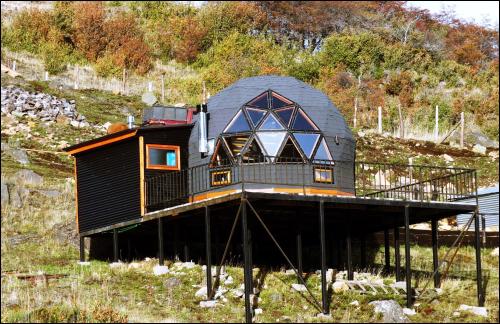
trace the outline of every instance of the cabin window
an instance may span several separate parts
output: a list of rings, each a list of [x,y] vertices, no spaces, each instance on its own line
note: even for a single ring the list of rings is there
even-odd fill
[[[166,145],[152,144],[146,144],[146,169],[172,170],[180,170],[180,150],[179,146]]]
[[[317,168],[315,166],[314,171],[314,181],[320,183],[325,183],[332,184],[334,183],[333,172],[333,168],[323,168],[325,167]]]
[[[213,186],[217,186],[226,185],[231,183],[231,171],[229,170],[222,170],[218,171],[212,171],[211,174],[211,185]]]

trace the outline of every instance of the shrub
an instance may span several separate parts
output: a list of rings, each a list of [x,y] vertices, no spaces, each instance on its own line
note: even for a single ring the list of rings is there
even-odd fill
[[[56,74],[65,71],[68,60],[68,58],[71,54],[71,48],[66,45],[53,42],[48,42],[43,44],[41,48],[41,56],[44,66],[45,70],[52,74]]]
[[[108,53],[102,57],[98,58],[95,64],[94,63],[94,68],[97,74],[102,77],[119,76],[121,72],[121,68],[115,64],[114,59],[113,61],[113,56]]]
[[[27,51],[36,54],[40,52],[40,47],[47,38],[50,29],[51,15],[49,12],[41,11],[37,9],[23,10],[15,17],[11,26],[4,31],[2,29],[2,43],[14,51]]]
[[[100,55],[105,51],[107,38],[104,29],[105,13],[102,3],[98,2],[85,2],[76,4],[74,22],[74,34],[73,36],[76,48],[83,53],[88,60],[94,63]]]

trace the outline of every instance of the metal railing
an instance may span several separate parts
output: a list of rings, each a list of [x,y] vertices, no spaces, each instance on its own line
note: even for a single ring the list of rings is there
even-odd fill
[[[304,160],[291,158],[279,158],[267,156],[244,160],[240,158],[236,161],[228,160],[213,162],[174,172],[170,172],[145,179],[146,195],[146,206],[148,211],[161,209],[185,203],[196,195],[236,185],[242,190],[279,186],[295,188],[294,192],[307,194],[308,188],[331,189],[358,197],[377,199],[388,199],[449,202],[476,195],[476,171],[472,169],[365,162],[318,160]]]

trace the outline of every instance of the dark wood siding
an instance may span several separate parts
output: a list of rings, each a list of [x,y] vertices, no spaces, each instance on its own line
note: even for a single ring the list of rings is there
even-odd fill
[[[180,156],[181,170],[187,169],[188,167],[189,150],[188,143],[192,127],[178,127],[176,128],[164,128],[160,130],[144,130],[137,135],[144,137],[144,154],[146,154],[146,144],[153,144],[174,145],[180,147]],[[168,197],[172,194],[183,196],[183,194],[188,194],[189,189],[188,184],[187,173],[185,172],[163,170],[145,169],[145,178],[157,177],[171,173],[177,173],[179,177],[170,177],[164,181],[159,181],[162,187],[161,189],[155,188],[146,189],[146,195],[156,194]],[[147,210],[147,212],[167,207],[167,205],[161,205],[157,206],[151,206]],[[184,201],[175,201],[174,204],[184,203]],[[146,162],[146,155],[144,158]]]
[[[78,210],[79,231],[82,232],[134,219],[140,218],[140,180],[139,157],[139,145],[137,137],[128,140],[86,152],[76,155],[77,170]]]

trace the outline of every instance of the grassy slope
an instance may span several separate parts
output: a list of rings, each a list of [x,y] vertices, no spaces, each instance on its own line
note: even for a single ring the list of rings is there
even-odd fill
[[[201,309],[194,295],[203,278],[201,267],[185,270],[186,274],[177,276],[183,284],[175,288],[165,288],[164,283],[173,274],[157,277],[152,275],[152,267],[157,261],[142,262],[138,269],[112,269],[105,263],[93,261],[87,268],[75,264],[78,257],[77,242],[74,232],[74,197],[72,181],[66,179],[72,177],[71,160],[63,155],[29,152],[32,162],[28,167],[45,176],[43,189],[57,189],[63,194],[55,198],[47,198],[35,192],[31,194],[22,208],[18,209],[2,205],[2,270],[35,273],[39,270],[48,273],[69,275],[65,278],[50,280],[48,285],[19,280],[11,276],[2,276],[2,322],[45,321],[98,321],[102,322],[175,320],[180,321],[243,321],[243,300],[227,295],[228,301],[215,309]],[[453,150],[443,145],[438,146],[421,142],[421,148],[416,148],[415,141],[398,141],[375,136],[358,139],[358,156],[360,160],[375,156],[387,162],[406,162],[408,157],[416,155],[418,150],[423,150],[422,163],[444,163],[441,154],[446,153],[454,157],[456,165],[480,168],[481,181],[489,182],[498,177],[498,164],[487,157],[480,157],[467,151]],[[484,320],[463,312],[458,319],[450,316],[461,303],[475,305],[474,271],[474,254],[471,248],[462,248],[458,257],[460,266],[453,267],[451,276],[443,282],[444,294],[438,298],[439,303],[421,300],[413,320],[438,322],[447,321],[475,322]],[[316,321],[317,310],[297,293],[290,291],[290,284],[296,282],[294,278],[278,271],[272,271],[266,276],[259,306],[265,311],[256,318],[258,322]],[[77,109],[92,122],[123,120],[120,110],[125,105],[133,108],[138,118],[141,106],[137,98],[125,98],[98,91],[64,91],[48,89],[41,84],[2,78],[2,85],[21,82],[26,89],[37,89],[77,101]],[[71,144],[99,135],[97,131],[84,131],[67,126],[55,125],[48,128],[36,123],[32,126],[35,140],[26,140],[23,133],[8,137],[2,136],[2,141],[14,142],[18,139],[20,147],[53,150],[51,146],[64,139]],[[331,301],[333,320],[346,322],[381,321],[366,303],[374,299],[391,298],[395,296],[375,296],[348,293],[341,295],[333,295]],[[483,263],[488,280],[487,292],[488,322],[498,322],[498,258],[489,256],[490,250],[484,250]],[[412,263],[414,268],[429,272],[432,266],[429,248],[412,247]],[[22,167],[2,152],[2,176],[7,176]],[[230,288],[238,287],[243,281],[241,268],[229,267],[227,271],[235,279]],[[313,274],[307,280],[318,300],[320,296],[319,276]],[[272,302],[272,293],[282,293],[283,302]],[[378,266],[382,263],[383,254],[381,250],[377,256]],[[348,305],[353,299],[361,302],[359,307]],[[53,139],[46,139],[48,133],[54,133]],[[420,277],[417,284],[422,287],[424,280]],[[403,297],[396,297],[402,305]],[[441,257],[446,252],[442,248]]]

